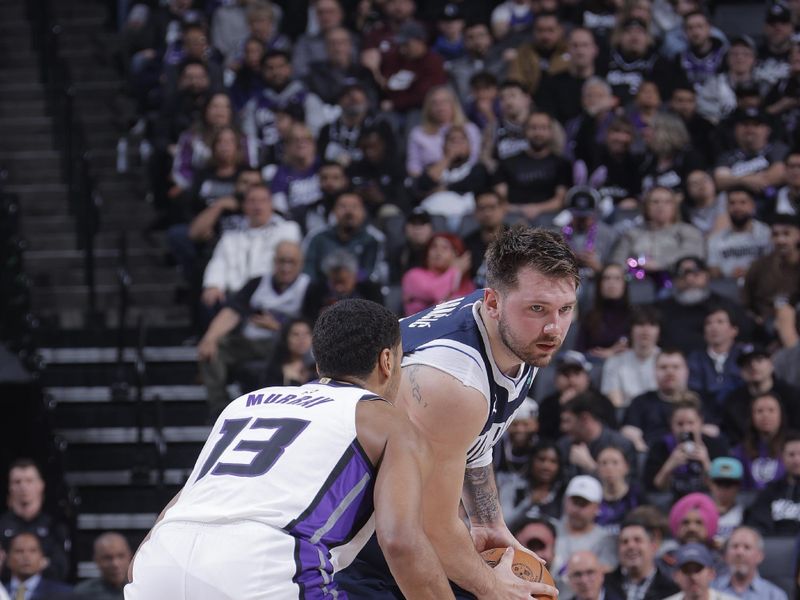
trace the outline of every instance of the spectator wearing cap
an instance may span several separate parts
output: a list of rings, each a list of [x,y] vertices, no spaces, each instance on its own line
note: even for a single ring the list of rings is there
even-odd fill
[[[532,452],[538,440],[538,404],[530,397],[525,399],[520,407],[515,413],[510,425],[494,451],[494,469],[498,479],[498,487],[503,476],[512,474],[524,477],[532,457]]]
[[[800,115],[800,103],[797,98],[800,93],[800,52],[794,43],[789,55],[789,73],[772,87],[764,98],[764,105],[766,113],[772,117],[778,131],[790,146],[796,146],[800,133],[797,129],[797,120]]]
[[[362,43],[361,62],[372,71],[379,69],[382,57],[395,48],[398,33],[402,26],[412,22],[416,8],[415,0],[389,0],[381,5],[382,17],[365,35]]]
[[[561,430],[563,434],[558,443],[567,468],[567,477],[579,474],[596,474],[598,469],[598,458],[602,450],[610,446],[617,447],[622,451],[631,471],[635,474],[637,461],[635,449],[630,441],[617,431],[607,426],[600,418],[598,408],[591,395],[579,394],[562,406],[561,415]]]
[[[557,149],[554,118],[543,112],[532,112],[526,120],[525,133],[530,146],[526,151],[500,161],[495,177],[497,182],[494,189],[508,200],[510,212],[519,214],[531,223],[546,224],[562,209],[566,192],[572,185],[572,175],[569,161],[563,157]]]
[[[774,321],[776,308],[785,305],[794,306],[800,299],[800,218],[792,215],[775,215],[771,221],[771,238],[773,251],[753,262],[745,278],[743,291],[744,305],[770,338],[775,336]]]
[[[743,384],[731,392],[725,399],[726,408],[722,425],[722,429],[730,441],[735,444],[742,440],[745,432],[750,406],[756,397],[766,394],[772,394],[781,401],[784,415],[790,429],[796,429],[800,424],[800,415],[798,415],[797,400],[800,396],[800,391],[774,375],[774,367],[769,354],[763,347],[748,345],[739,355],[737,359]]]
[[[604,586],[607,591],[614,591],[617,595],[638,600],[660,600],[677,592],[678,588],[674,581],[665,575],[658,569],[656,561],[659,545],[657,537],[640,519],[631,517],[631,512],[622,523],[617,540],[619,567],[605,576]]]
[[[561,231],[564,238],[576,254],[580,265],[583,269],[582,276],[590,280],[600,273],[603,265],[607,263],[616,239],[616,234],[614,230],[600,219],[600,209],[601,197],[599,192],[588,185],[577,185],[569,190],[566,195],[565,202],[567,211]]]
[[[711,498],[706,494],[695,492],[684,496],[673,505],[669,512],[669,525],[672,536],[679,544],[697,543],[709,548],[714,542],[714,538],[717,532],[719,516],[716,506]]]
[[[800,216],[800,151],[792,150],[787,156],[785,161],[786,167],[786,185],[781,188],[778,192],[774,209],[775,214],[784,214],[791,215],[796,217]],[[797,55],[800,59],[800,50],[798,50]]]
[[[617,560],[614,536],[595,523],[602,498],[602,486],[598,480],[588,475],[578,475],[570,480],[564,495],[564,514],[557,524],[557,534],[554,559],[549,568],[554,575],[564,576],[568,560],[575,553],[582,550],[594,551],[603,567],[603,571],[617,567]]]
[[[664,600],[733,600],[737,597],[711,588],[711,584],[716,576],[714,557],[708,548],[698,543],[689,543],[679,548],[676,554],[676,570],[674,574],[674,579],[681,591],[675,595],[669,596]]]
[[[377,107],[377,89],[372,75],[369,70],[356,62],[354,44],[351,33],[343,27],[337,26],[325,32],[324,37],[325,54],[309,64],[308,71],[304,76],[304,80],[311,92],[319,96],[326,105],[334,105],[340,100],[343,93],[351,86],[360,86],[367,97],[368,106]]]
[[[716,158],[727,152],[733,151],[737,146],[735,131],[736,131],[736,123],[743,111],[759,109],[763,102],[763,97],[757,82],[753,81],[745,83],[740,83],[734,89],[736,101],[732,110],[724,119],[720,121],[714,133],[713,142]]]
[[[787,147],[780,142],[770,143],[771,128],[768,116],[759,108],[738,109],[734,116],[734,131],[735,147],[719,157],[713,174],[719,189],[725,191],[738,186],[748,187],[761,200],[774,197],[778,186],[782,185],[785,175],[784,159],[788,151]]]
[[[615,96],[620,99],[620,104],[624,106],[634,97],[643,81],[648,78],[658,85],[662,98],[670,98],[672,86],[683,77],[681,71],[675,69],[674,64],[659,55],[656,50],[646,22],[636,17],[628,17],[618,26],[617,42],[612,46],[609,59],[606,79],[612,87]]]
[[[569,62],[563,28],[556,13],[539,12],[536,16],[533,28],[533,39],[519,46],[515,58],[509,65],[508,78],[521,82],[531,96],[535,95],[544,77],[567,71]]]
[[[785,469],[781,459],[781,451],[788,427],[787,419],[780,401],[775,395],[768,393],[755,396],[749,407],[745,431],[741,443],[733,448],[732,454],[741,460],[744,465],[744,484],[747,489],[761,490],[768,484],[784,475]]]
[[[630,328],[628,333],[630,348],[607,358],[603,365],[601,391],[617,408],[627,408],[633,398],[648,391],[656,390],[655,361],[660,349],[657,345],[660,329],[658,313],[650,306],[638,306],[632,308],[630,316]]]
[[[321,268],[325,276],[325,280],[314,282],[308,286],[300,313],[313,324],[324,309],[343,299],[361,298],[382,304],[383,300],[379,284],[368,280],[358,281],[359,267],[357,258],[346,249],[340,248],[327,253],[322,261]]]
[[[604,360],[625,350],[628,344],[627,335],[629,327],[630,307],[624,269],[619,264],[609,263],[602,268],[597,277],[587,278],[594,286],[592,305],[580,319],[580,328],[576,344],[576,348],[587,353],[595,364],[601,367]]]
[[[740,526],[733,531],[726,545],[724,557],[728,572],[719,576],[711,585],[714,589],[744,600],[787,600],[786,592],[760,576],[758,569],[759,565],[764,561],[764,541],[760,533],[751,527]]]
[[[688,369],[684,354],[679,350],[667,347],[662,349],[655,360],[655,372],[657,388],[634,398],[626,411],[621,432],[632,441],[639,452],[646,452],[651,445],[670,433],[670,420],[675,403],[686,398],[688,378]]]
[[[703,337],[705,317],[711,307],[726,307],[734,316],[734,321],[743,339],[747,339],[752,333],[752,325],[739,304],[710,289],[709,284],[710,278],[707,266],[700,257],[687,255],[679,259],[675,264],[673,272],[671,297],[658,301],[655,305],[661,315],[661,328],[660,346],[665,347],[677,347],[687,354],[695,350],[702,350],[706,344]]]
[[[479,21],[466,23],[463,34],[464,54],[446,63],[446,68],[451,82],[454,87],[463,106],[474,100],[470,90],[470,82],[473,76],[479,73],[489,73],[499,80],[504,80],[507,65],[498,49],[493,46],[492,36],[486,23]]]
[[[381,60],[379,70],[373,70],[373,75],[381,88],[383,99],[380,105],[381,110],[387,112],[392,111],[400,115],[406,115],[411,111],[422,109],[425,97],[432,88],[447,83],[447,78],[442,58],[428,47],[428,34],[423,25],[414,21],[409,21],[400,26],[395,36],[396,48],[390,50]]]
[[[434,234],[431,216],[424,208],[417,207],[406,218],[403,229],[402,244],[392,248],[387,248],[387,252],[390,258],[390,280],[392,284],[400,283],[403,275],[411,269],[424,266],[426,260],[427,248],[430,241]]]
[[[789,71],[789,56],[791,51],[794,28],[791,11],[785,2],[781,0],[776,0],[768,4],[765,19],[763,41],[758,50],[758,64],[755,74],[756,80],[761,84],[770,87],[788,75]]]
[[[769,226],[756,218],[756,203],[752,192],[744,187],[737,187],[729,190],[726,195],[726,207],[727,225],[708,237],[708,265],[711,278],[744,278],[753,261],[769,252],[771,234]],[[800,172],[800,153],[796,158]]]
[[[788,432],[784,439],[782,451],[782,459],[786,472],[783,477],[773,481],[761,490],[747,510],[745,517],[745,524],[754,527],[763,535],[796,535],[800,530],[800,435],[796,432]]]
[[[342,28],[344,16],[343,10],[338,0],[317,0],[312,6],[318,25],[318,31],[314,33],[304,33],[296,41],[292,49],[292,65],[294,73],[299,77],[303,77],[307,75],[313,62],[325,60],[326,54],[330,56],[330,47],[327,40],[327,34],[337,28]],[[354,49],[351,43],[349,50],[350,54],[354,54]]]
[[[460,3],[446,3],[436,16],[436,34],[431,48],[444,59],[446,63],[464,55],[465,51],[464,31],[465,27],[465,15]]]
[[[467,136],[468,144],[467,162],[472,166],[476,162],[480,151],[481,133],[474,123],[468,122],[453,90],[448,86],[436,86],[427,91],[422,109],[421,124],[412,128],[409,134],[407,147],[406,170],[411,177],[420,177],[428,167],[437,163],[445,158],[444,145],[445,136],[451,127],[460,127]]]
[[[580,394],[589,394],[603,422],[611,428],[616,428],[617,424],[615,410],[611,402],[593,387],[590,374],[594,367],[582,353],[573,350],[569,350],[561,353],[556,359],[555,391],[541,400],[539,404],[539,419],[541,435],[550,439],[558,439],[561,425],[561,413],[564,405]]]
[[[745,506],[738,500],[738,495],[741,489],[744,470],[741,463],[738,459],[728,456],[719,456],[712,461],[708,474],[710,495],[716,505],[719,515],[718,528],[716,538],[717,543],[723,543],[727,541],[734,529],[743,522]]]
[[[703,332],[705,343],[705,349],[692,351],[687,358],[689,369],[689,388],[697,393],[702,400],[703,412],[707,421],[720,426],[724,412],[724,398],[742,383],[737,362],[738,357],[744,348],[743,344],[735,342],[739,332],[735,322],[735,316],[725,307],[711,306],[704,319]]]
[[[599,53],[599,49],[592,31],[584,27],[575,27],[567,36],[567,50],[569,57],[569,62],[566,70],[544,78],[536,94],[536,103],[538,107],[554,115],[559,122],[563,124],[580,115],[582,110],[581,101],[583,87],[586,81],[596,76],[595,62]]]
[[[324,282],[327,275],[322,265],[324,259],[338,249],[345,249],[356,258],[358,281],[372,280],[378,282],[384,281],[386,274],[384,251],[385,236],[379,230],[368,223],[364,199],[359,193],[348,191],[339,195],[334,204],[332,212],[334,224],[309,233],[303,242],[305,250],[305,263],[304,270],[312,279],[314,283]]]
[[[519,154],[528,151],[529,143],[526,133],[526,125],[531,109],[532,101],[520,82],[512,80],[506,80],[500,86],[498,95],[499,101],[499,117],[495,122],[487,124],[483,132],[482,161],[493,170],[497,168],[499,162]]]
[[[478,194],[475,200],[475,206],[474,217],[478,227],[464,237],[464,245],[470,253],[472,258],[471,263],[470,276],[477,287],[485,287],[486,279],[485,254],[489,244],[503,231],[509,226],[505,222],[508,210],[508,206],[506,200],[493,191],[489,190]]]
[[[475,287],[469,276],[471,257],[465,250],[463,243],[458,236],[448,233],[435,233],[427,245],[425,266],[411,269],[404,275],[401,283],[402,287],[404,314],[407,316],[450,299],[461,297],[474,291]]]
[[[707,490],[707,476],[712,460],[727,453],[727,446],[721,439],[711,437],[703,433],[703,419],[698,399],[695,395],[693,399],[689,397],[674,404],[669,424],[671,432],[651,445],[646,460],[643,479],[646,487],[651,490],[663,492],[670,491],[676,499],[689,493]]]

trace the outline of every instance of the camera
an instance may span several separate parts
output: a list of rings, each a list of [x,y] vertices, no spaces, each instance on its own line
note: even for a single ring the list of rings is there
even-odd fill
[[[683,449],[688,453],[693,452],[695,448],[694,435],[690,432],[681,432],[678,436],[678,442],[683,445]]]

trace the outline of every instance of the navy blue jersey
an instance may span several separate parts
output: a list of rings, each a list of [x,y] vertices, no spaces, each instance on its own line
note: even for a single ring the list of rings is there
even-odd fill
[[[453,376],[467,386],[479,390],[487,400],[488,409],[486,422],[480,434],[467,453],[467,468],[487,466],[491,462],[493,446],[498,442],[510,423],[514,414],[527,396],[537,369],[527,364],[522,364],[516,377],[511,377],[501,372],[493,358],[486,329],[479,312],[484,290],[479,290],[465,297],[448,301],[400,320],[404,356],[403,366],[418,364],[435,367]]]

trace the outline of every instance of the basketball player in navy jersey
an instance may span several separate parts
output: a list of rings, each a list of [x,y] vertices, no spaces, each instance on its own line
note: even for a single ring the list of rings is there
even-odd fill
[[[450,580],[462,589],[456,591],[457,598],[500,599],[529,599],[531,594],[555,595],[555,590],[543,584],[504,580],[503,573],[488,567],[478,552],[500,546],[526,551],[514,538],[503,520],[492,467],[492,451],[527,396],[537,369],[548,365],[563,342],[573,318],[579,279],[577,258],[560,235],[540,229],[517,227],[501,233],[487,250],[487,288],[461,299],[454,299],[401,320],[404,357],[399,401],[422,438],[428,441],[433,453],[433,470],[423,489],[423,525]],[[336,578],[351,600],[388,600],[402,597],[381,560],[374,542],[370,543],[349,568],[338,574]],[[469,517],[469,531],[458,516],[461,501]]]
[[[229,404],[219,417],[186,485],[159,517],[131,564],[132,583],[125,588],[125,600],[270,600],[347,598],[332,581],[333,572],[349,563],[374,530],[403,593],[409,598],[433,600],[454,598],[442,566],[422,527],[421,496],[423,481],[430,472],[427,444],[419,438],[403,411],[392,404],[400,383],[400,333],[396,317],[382,306],[363,300],[344,300],[322,313],[314,329],[313,348],[321,379],[302,386],[269,387],[243,396]],[[498,566],[507,580],[514,580],[510,559]]]

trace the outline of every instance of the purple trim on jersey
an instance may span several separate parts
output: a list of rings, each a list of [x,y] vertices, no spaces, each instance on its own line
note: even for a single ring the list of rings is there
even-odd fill
[[[293,581],[302,587],[305,598],[326,598],[324,590],[332,588],[333,570],[329,555],[330,549],[348,542],[361,530],[374,512],[373,498],[375,469],[358,441],[354,441],[347,449],[310,505],[300,516],[285,526],[284,530],[297,539],[295,556],[296,572]]]

